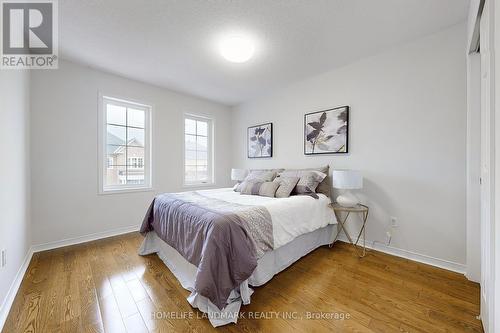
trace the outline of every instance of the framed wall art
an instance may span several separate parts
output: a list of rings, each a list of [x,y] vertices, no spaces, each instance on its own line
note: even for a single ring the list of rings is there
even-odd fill
[[[247,132],[247,154],[248,158],[267,158],[272,157],[273,151],[273,123],[266,123],[264,124],[248,127]]]
[[[326,110],[305,114],[304,119],[304,155],[329,154],[337,154],[348,153],[349,106],[343,106]]]

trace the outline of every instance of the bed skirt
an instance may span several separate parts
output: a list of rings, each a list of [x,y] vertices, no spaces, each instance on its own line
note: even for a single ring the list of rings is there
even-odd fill
[[[241,283],[239,287],[232,291],[228,299],[228,304],[223,310],[219,310],[211,301],[194,291],[194,284],[197,268],[185,259],[172,247],[159,238],[155,231],[148,232],[138,252],[139,255],[146,255],[156,253],[179,281],[182,287],[192,292],[187,299],[191,305],[206,314],[211,323],[215,327],[237,322],[241,304],[249,304],[251,295],[253,291],[249,286],[260,286],[272,279],[272,277],[288,267],[296,261],[320,246],[328,244],[332,241],[337,229],[337,224],[331,224],[327,226],[306,234],[299,236],[292,241],[275,250],[267,252],[258,261],[258,265],[248,280]]]

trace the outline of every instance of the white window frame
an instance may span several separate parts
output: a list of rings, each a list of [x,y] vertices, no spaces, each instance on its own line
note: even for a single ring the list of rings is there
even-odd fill
[[[116,97],[116,95],[112,95],[99,93],[98,124],[98,156],[99,186],[98,193],[103,194],[122,193],[144,191],[153,191],[152,146],[152,127],[153,105],[127,98]],[[104,180],[108,167],[108,161],[106,153],[107,135],[107,117],[106,106],[108,102],[126,107],[133,107],[145,110],[145,118],[144,133],[145,137],[144,148],[144,184],[128,184],[106,185]]]
[[[182,136],[183,144],[183,187],[194,187],[211,186],[215,185],[215,175],[214,171],[215,159],[214,152],[215,130],[215,120],[210,117],[202,115],[187,113],[185,113],[183,119],[182,127],[183,129],[183,138]],[[207,181],[186,181],[185,172],[186,174],[186,141],[185,120],[189,119],[197,121],[203,121],[208,122],[207,135],[207,174],[209,178]]]

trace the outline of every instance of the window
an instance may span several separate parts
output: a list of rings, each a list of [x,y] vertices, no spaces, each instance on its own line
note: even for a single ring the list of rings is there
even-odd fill
[[[213,175],[212,139],[213,123],[211,119],[201,117],[197,116],[187,115],[185,117],[185,175],[184,177],[186,185],[212,184],[214,182]]]
[[[108,155],[107,160],[107,167],[108,169],[113,167],[114,163],[113,157],[109,157]]]
[[[130,157],[129,156],[127,165],[128,165],[132,168],[138,169],[142,169],[144,166],[144,158],[142,157]]]
[[[100,147],[101,151],[100,180],[102,192],[122,191],[151,188],[151,164],[150,129],[151,107],[146,105],[110,97],[102,97],[102,103],[100,111],[101,127]]]

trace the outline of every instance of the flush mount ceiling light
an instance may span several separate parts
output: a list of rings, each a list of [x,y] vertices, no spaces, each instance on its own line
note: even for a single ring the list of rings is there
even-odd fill
[[[231,62],[238,63],[242,63],[248,61],[253,56],[255,51],[255,47],[253,41],[249,38],[241,36],[233,35],[222,39],[219,46],[220,54],[227,60]]]

